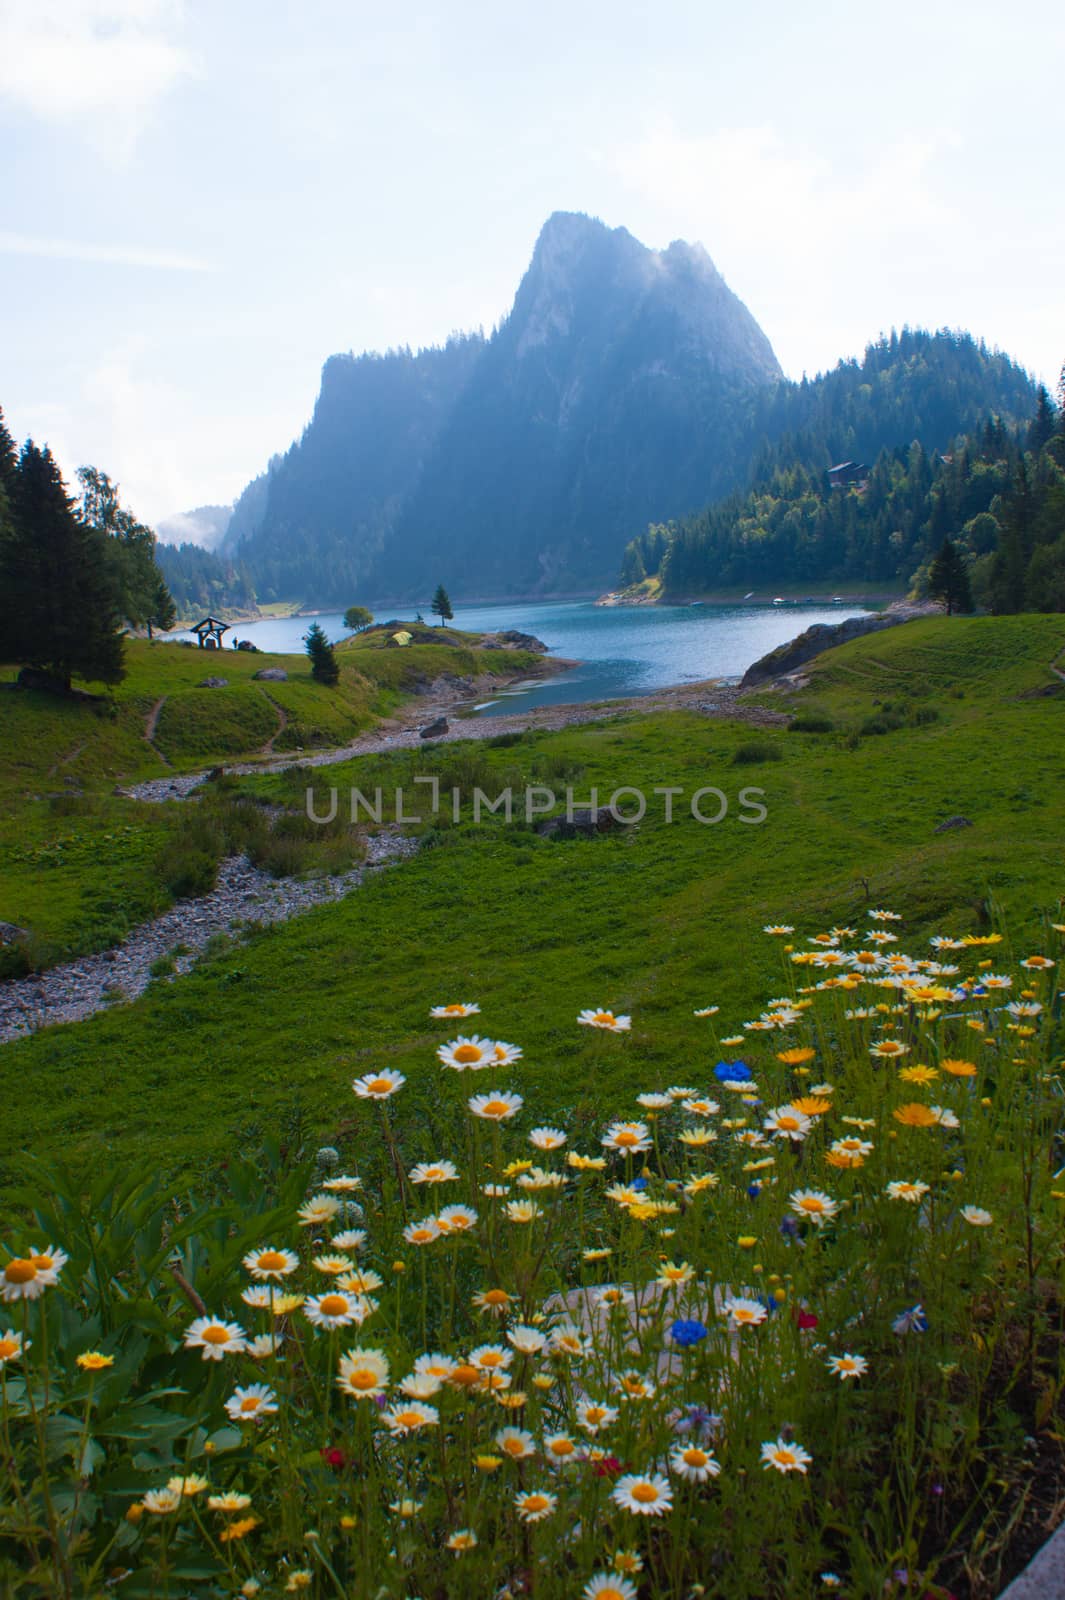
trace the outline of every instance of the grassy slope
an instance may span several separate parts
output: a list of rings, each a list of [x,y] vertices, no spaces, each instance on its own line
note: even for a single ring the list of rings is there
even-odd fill
[[[767,734],[783,758],[757,767],[730,764],[751,730],[679,713],[571,729],[479,752],[501,778],[572,779],[580,793],[625,784],[717,784],[733,796],[748,783],[765,788],[770,817],[758,828],[729,819],[712,828],[650,815],[638,830],[585,842],[551,843],[501,823],[434,829],[420,857],[375,879],[346,902],[257,936],[129,1007],[5,1047],[9,1141],[90,1161],[106,1148],[119,1158],[147,1153],[164,1163],[213,1161],[233,1142],[297,1116],[315,1132],[343,1142],[352,1076],[373,1065],[395,1064],[411,1078],[414,1092],[398,1103],[411,1153],[447,1151],[447,1115],[431,1053],[441,1034],[426,1021],[430,1003],[479,1000],[484,1032],[523,1044],[527,1061],[504,1078],[548,1083],[559,1106],[622,1106],[621,1094],[659,1079],[686,1079],[692,1007],[718,1002],[726,1030],[741,1024],[765,993],[784,986],[779,945],[757,931],[768,921],[787,920],[805,933],[883,903],[905,913],[909,948],[938,928],[961,932],[985,925],[990,897],[1023,947],[1063,893],[1058,863],[1065,818],[1060,772],[1063,699],[1024,696],[1053,682],[1047,664],[1065,645],[1065,622],[1051,618],[932,620],[853,643],[824,658],[802,698],[837,718],[837,734]],[[846,736],[886,695],[939,713],[939,720],[860,741]],[[593,1003],[633,1012],[633,1037],[575,1039],[575,1012]],[[332,769],[322,783],[369,785],[411,772],[409,757]],[[937,823],[960,812],[975,826],[936,836]],[[435,758],[454,767],[464,754],[453,747]]]
[[[303,656],[202,651],[164,642],[129,641],[126,678],[103,706],[66,701],[38,692],[0,692],[0,919],[31,930],[39,965],[108,946],[122,937],[129,927],[164,908],[169,899],[156,865],[167,836],[186,825],[181,811],[113,797],[113,785],[199,768],[227,758],[254,755],[274,735],[276,752],[342,745],[392,707],[411,684],[445,673],[521,672],[533,658],[517,653],[475,651],[469,635],[441,630],[445,644],[387,651],[368,639],[340,647],[341,683],[333,690],[315,683]],[[254,674],[266,667],[282,667],[290,674],[287,683],[255,683]],[[163,700],[152,744],[144,737],[149,714]],[[227,678],[224,690],[197,687],[206,675]],[[15,668],[0,669],[0,681],[14,679]],[[84,790],[80,799],[64,791]]]

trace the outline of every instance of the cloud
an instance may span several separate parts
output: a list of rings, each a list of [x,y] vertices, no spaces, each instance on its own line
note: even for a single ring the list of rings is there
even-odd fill
[[[171,250],[118,245],[104,245],[38,237],[0,231],[0,254],[26,255],[60,260],[186,272],[204,272],[212,270],[207,262]]]
[[[929,299],[923,288],[930,277],[949,278],[949,264],[964,227],[951,198],[949,155],[957,141],[946,129],[878,145],[868,152],[833,150],[830,159],[770,124],[725,129],[693,137],[664,122],[607,158],[627,189],[637,194],[651,224],[682,237],[697,236],[770,334],[787,372],[832,365],[839,356],[856,352],[884,327],[929,315]]]
[[[129,156],[156,102],[193,69],[192,58],[179,40],[184,12],[179,0],[0,0],[0,98],[46,121],[83,125],[90,139],[120,161]]]
[[[69,377],[60,394],[41,392],[5,409],[8,426],[18,440],[28,435],[51,448],[69,486],[76,483],[76,468],[91,462],[119,483],[123,503],[150,525],[186,509],[231,503],[255,474],[265,469],[270,450],[294,437],[302,424],[303,401],[231,408],[232,381],[205,394],[188,382],[170,377],[159,346],[144,336],[130,335],[110,349],[90,354]]]

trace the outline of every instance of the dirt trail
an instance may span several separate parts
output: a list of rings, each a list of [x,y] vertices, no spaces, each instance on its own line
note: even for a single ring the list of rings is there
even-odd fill
[[[164,695],[158,699],[152,707],[146,720],[144,736],[147,742],[152,743],[156,733],[159,717],[168,697]]]
[[[164,695],[158,699],[152,707],[146,720],[144,735],[145,740],[162,763],[168,768],[172,767],[172,763],[155,742],[155,736],[160,715],[168,697]]]
[[[260,687],[260,691],[278,715],[279,720],[278,727],[263,746],[260,755],[266,757],[273,757],[275,743],[287,726],[289,719],[285,708],[264,689]]]

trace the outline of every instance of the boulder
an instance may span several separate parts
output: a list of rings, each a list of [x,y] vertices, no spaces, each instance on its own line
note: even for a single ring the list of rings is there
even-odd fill
[[[268,667],[253,673],[253,679],[261,681],[281,682],[289,680],[287,670],[279,667]]]
[[[499,633],[499,638],[510,648],[546,653],[549,647],[535,636],[515,630],[506,630]]]
[[[535,827],[535,832],[544,838],[567,839],[581,836],[592,837],[614,830],[622,825],[611,810],[599,807],[595,812],[590,808],[578,808],[573,811],[571,816],[563,815],[546,819]]]
[[[201,681],[197,686],[207,688],[218,688],[228,686],[228,680],[224,678],[214,676],[210,676]]]
[[[975,826],[970,820],[959,814],[944,821],[933,830],[936,834]]]
[[[437,738],[447,734],[449,730],[449,724],[446,717],[440,717],[420,730],[420,737],[424,739]]]
[[[30,937],[27,930],[7,922],[0,922],[0,945],[11,943]]]
[[[814,624],[799,636],[770,652],[748,668],[740,684],[741,689],[755,688],[790,673],[823,652],[858,637],[904,623],[919,617],[937,613],[940,608],[931,603],[895,602],[883,613],[847,618],[837,624]]]
[[[548,646],[534,636],[515,630],[504,630],[497,632],[485,634],[480,641],[480,647],[489,650],[521,650],[543,654],[547,653]]]

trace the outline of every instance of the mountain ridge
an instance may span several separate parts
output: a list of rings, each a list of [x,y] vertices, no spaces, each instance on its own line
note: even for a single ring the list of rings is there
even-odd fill
[[[453,588],[499,593],[594,592],[615,569],[624,541],[661,510],[680,512],[733,483],[730,435],[753,390],[779,379],[780,369],[768,340],[701,247],[674,241],[662,251],[649,250],[629,233],[578,213],[556,212],[544,223],[508,314],[488,339],[470,334],[424,350],[329,357],[313,414],[302,435],[239,500],[220,552],[246,562],[266,599],[299,592],[327,604],[357,591],[402,600],[421,595],[446,566]]]
[[[700,244],[675,239],[661,251],[647,248],[627,230],[575,212],[554,212],[543,225],[509,312],[491,334],[454,335],[444,346],[328,357],[314,411],[302,435],[239,498],[218,553],[250,573],[261,602],[298,598],[312,605],[424,602],[441,579],[456,597],[537,597],[598,593],[614,584],[626,544],[654,523],[689,515],[749,483],[760,449],[837,404],[838,376],[856,362],[797,385],[784,378],[768,338]],[[976,379],[967,378],[964,400],[946,371],[923,386],[900,364],[897,401],[862,448],[904,443],[928,433],[927,444],[940,449],[980,411],[1014,414],[1034,391],[1026,374],[965,336]],[[897,360],[884,340],[885,361]]]

